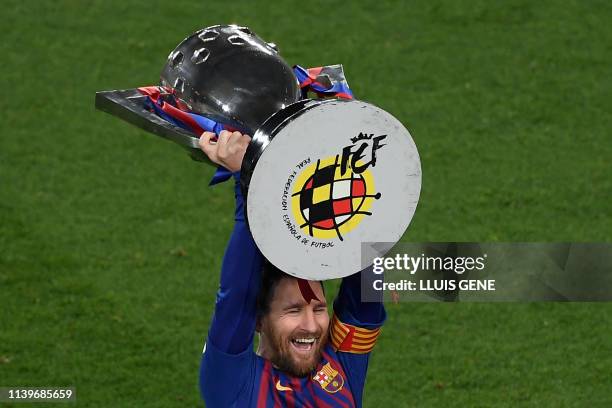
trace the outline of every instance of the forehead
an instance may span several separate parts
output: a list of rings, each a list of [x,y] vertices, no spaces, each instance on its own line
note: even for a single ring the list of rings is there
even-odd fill
[[[294,304],[299,303],[307,304],[300,290],[297,279],[293,278],[284,278],[279,281],[277,286],[274,291],[274,295],[272,299],[272,303],[283,304],[290,303]],[[315,295],[322,301],[325,301],[325,296],[321,282],[317,281],[307,281]]]

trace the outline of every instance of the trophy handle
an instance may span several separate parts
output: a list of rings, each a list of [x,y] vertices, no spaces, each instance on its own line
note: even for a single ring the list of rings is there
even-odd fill
[[[183,129],[172,124],[159,117],[146,109],[144,103],[147,96],[143,95],[135,88],[133,89],[102,91],[96,92],[95,103],[96,109],[103,111],[121,119],[146,131],[171,141],[175,142],[187,150],[193,160],[203,162],[216,167],[200,149],[198,143],[199,139]]]

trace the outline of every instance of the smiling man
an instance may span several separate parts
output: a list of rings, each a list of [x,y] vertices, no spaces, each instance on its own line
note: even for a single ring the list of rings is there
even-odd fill
[[[267,262],[258,250],[246,225],[243,210],[243,201],[237,181],[235,188],[236,201],[235,224],[224,258],[214,314],[203,353],[200,374],[201,392],[208,408],[249,407],[360,407],[370,353],[375,343],[386,315],[382,303],[361,303],[360,298],[360,273],[344,278],[333,306],[333,318],[329,317],[323,285],[317,281],[308,281],[287,275]],[[237,132],[222,131],[216,142],[212,133],[205,132],[200,139],[200,147],[211,160],[234,172],[235,180],[239,180],[239,169],[250,138]],[[254,332],[259,332],[259,344],[257,352],[253,350]]]
[[[323,346],[327,344],[329,323],[329,317],[322,285],[318,282],[301,281],[290,277],[266,262],[264,266],[263,280],[257,304],[258,315],[256,329],[261,334],[257,354],[271,361],[275,367],[284,372],[290,373],[296,376],[306,376],[313,370],[321,359]],[[301,294],[306,285],[310,286],[306,290],[311,292],[309,301]]]

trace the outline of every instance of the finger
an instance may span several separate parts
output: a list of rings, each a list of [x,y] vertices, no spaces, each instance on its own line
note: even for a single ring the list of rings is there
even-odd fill
[[[232,145],[237,144],[239,143],[242,136],[242,133],[236,131],[232,133],[228,139],[228,145]]]
[[[218,140],[218,135],[212,131],[211,132],[207,132],[207,133],[211,133],[212,135],[210,139],[210,144],[216,144]]]
[[[221,162],[224,160],[230,155],[229,148],[229,140],[232,134],[231,132],[224,130],[219,134],[218,145],[217,156]]]
[[[211,132],[204,132],[199,139],[198,143],[201,149],[212,161],[216,161],[216,153],[218,148],[217,143],[211,140],[217,135]]]
[[[217,142],[220,146],[221,147],[227,145],[227,143],[232,133],[226,130],[222,130],[224,131],[221,131],[218,138],[218,142]]]
[[[251,141],[252,139],[248,134],[244,134],[241,139],[243,142],[244,143],[248,145]]]
[[[200,140],[204,140],[209,141],[216,136],[213,132],[208,132],[210,131],[206,130],[200,135]]]
[[[216,135],[212,132],[206,131],[201,134],[201,135],[198,142],[201,148],[203,148],[208,145],[213,143],[215,142],[211,140]]]

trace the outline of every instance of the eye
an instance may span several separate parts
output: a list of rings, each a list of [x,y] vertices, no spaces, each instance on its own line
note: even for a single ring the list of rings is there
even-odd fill
[[[319,306],[315,308],[315,311],[316,313],[327,312],[327,307],[325,306]]]
[[[300,312],[299,308],[291,308],[286,310],[286,313],[292,315],[298,314]]]

